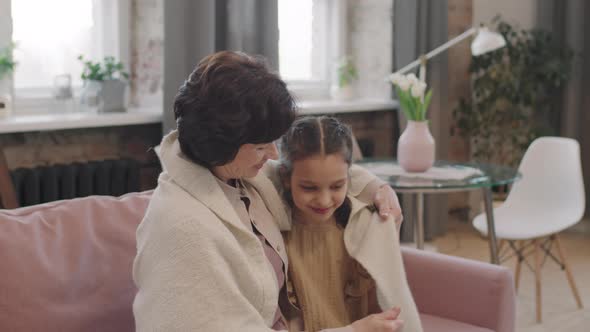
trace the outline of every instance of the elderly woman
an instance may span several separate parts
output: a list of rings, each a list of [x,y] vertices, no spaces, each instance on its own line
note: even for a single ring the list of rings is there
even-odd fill
[[[134,262],[133,273],[138,290],[133,306],[137,331],[202,331],[206,332],[286,330],[286,314],[290,309],[286,300],[285,273],[288,263],[280,230],[290,229],[289,213],[271,178],[276,177],[273,167],[264,167],[268,159],[277,159],[277,151],[273,142],[286,132],[296,117],[295,104],[283,81],[269,70],[261,59],[240,53],[224,51],[205,57],[190,75],[175,98],[174,109],[178,129],[165,136],[161,144],[160,157],[164,169],[145,216],[137,232],[138,252]],[[351,194],[362,200],[374,202],[382,213],[401,214],[394,192],[363,170],[355,169],[351,177]],[[337,331],[395,331],[399,323],[396,309],[369,316]]]

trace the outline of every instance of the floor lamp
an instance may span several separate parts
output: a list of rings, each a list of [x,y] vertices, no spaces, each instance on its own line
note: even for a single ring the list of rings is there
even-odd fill
[[[473,56],[478,56],[496,50],[505,46],[506,42],[503,36],[496,32],[491,31],[483,25],[479,27],[472,27],[464,32],[429,52],[421,55],[415,60],[404,67],[391,74],[387,79],[391,82],[395,74],[404,74],[415,67],[420,66],[419,75],[419,79],[424,82],[426,81],[426,65],[428,60],[456,45],[467,38],[475,34],[476,36],[471,44],[471,52]],[[416,225],[415,223],[416,244],[419,249],[422,249],[424,244],[424,193],[416,193],[415,209]],[[492,261],[497,264],[498,260],[496,246],[496,240],[493,232],[490,232],[490,242],[492,257]],[[487,205],[491,206],[492,195],[490,187],[484,190],[484,200],[489,201]],[[488,227],[493,224],[493,217],[491,213],[487,213],[491,220],[488,220]]]
[[[434,57],[459,43],[465,39],[475,34],[477,34],[471,45],[471,52],[473,56],[477,56],[496,50],[505,46],[506,42],[504,38],[501,34],[494,32],[483,26],[479,27],[472,27],[464,32],[429,52],[421,55],[415,60],[389,76],[390,81],[394,74],[403,74],[416,67],[420,66],[419,76],[420,80],[425,81],[426,77],[426,65],[428,60]]]

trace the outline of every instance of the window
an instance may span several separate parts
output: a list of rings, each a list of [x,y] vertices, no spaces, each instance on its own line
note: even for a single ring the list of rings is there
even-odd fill
[[[129,37],[128,25],[129,19],[129,0],[6,0],[0,1],[11,1],[12,40],[16,45],[14,56],[18,64],[14,73],[13,80],[15,95],[15,102],[20,108],[41,107],[52,98],[53,83],[58,75],[69,75],[75,92],[83,85],[80,76],[82,69],[81,63],[77,58],[82,53],[87,59],[99,60],[108,55],[112,55],[124,62],[128,68]]]
[[[278,0],[279,42],[279,66],[281,75],[288,84],[290,89],[301,99],[314,99],[327,97],[333,73],[333,65],[339,57],[343,55],[345,47],[344,42],[345,33],[346,3],[339,0]]]
[[[289,80],[310,80],[313,78],[312,71],[312,47],[313,1],[311,0],[301,0],[299,1],[279,1],[279,29],[280,33],[279,44],[279,59],[281,74],[284,79]]]

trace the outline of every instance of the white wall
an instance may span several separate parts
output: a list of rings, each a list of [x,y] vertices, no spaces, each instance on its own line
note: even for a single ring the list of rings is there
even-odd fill
[[[8,45],[11,39],[12,32],[11,27],[12,26],[11,19],[11,5],[10,1],[6,0],[0,0],[0,49]]]
[[[348,49],[357,64],[359,75],[359,81],[357,87],[358,95],[362,97],[384,99],[391,97],[391,85],[383,80],[390,74],[392,67],[392,10],[393,4],[391,0],[348,0]]]
[[[163,96],[163,62],[164,32],[163,17],[164,13],[163,8],[164,5],[163,0],[132,0],[131,23],[131,66],[133,75],[132,79],[131,94],[131,100],[134,105],[139,106],[144,106],[161,105]]]
[[[500,14],[505,21],[524,29],[529,29],[536,26],[537,4],[537,0],[473,0],[473,21],[474,25],[478,25],[481,23],[486,23],[490,22],[492,18],[498,14]]]
[[[12,39],[11,7],[11,2],[8,0],[0,0],[0,50],[1,50],[8,46]],[[12,76],[8,76],[0,80],[0,99],[2,102],[6,102],[6,95],[13,95],[12,90]]]

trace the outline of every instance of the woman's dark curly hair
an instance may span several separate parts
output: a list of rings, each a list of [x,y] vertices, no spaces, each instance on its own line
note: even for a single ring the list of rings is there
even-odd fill
[[[226,164],[234,159],[240,147],[244,144],[252,144],[269,143],[277,139],[286,132],[296,117],[296,105],[285,84],[277,74],[271,72],[262,57],[252,56],[240,52],[222,51],[208,56],[201,60],[195,69],[181,87],[174,101],[174,113],[177,124],[180,147],[184,155],[194,162],[208,168]]]

